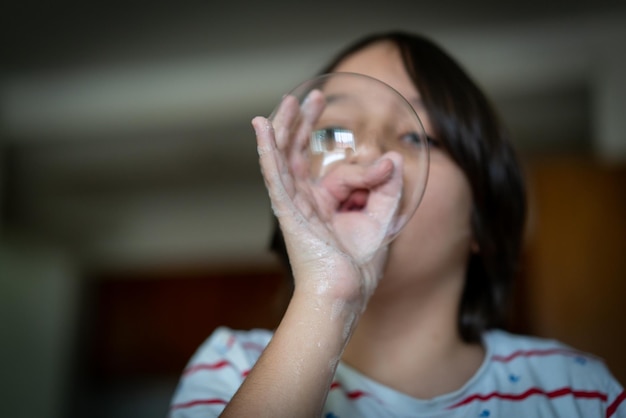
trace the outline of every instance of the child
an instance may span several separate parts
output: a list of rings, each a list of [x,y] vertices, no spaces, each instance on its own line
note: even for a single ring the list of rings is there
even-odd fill
[[[513,335],[501,330],[510,285],[515,273],[524,229],[525,193],[519,166],[503,129],[483,93],[447,54],[424,37],[403,33],[387,33],[368,37],[347,48],[323,72],[356,72],[381,80],[397,90],[413,105],[432,141],[428,183],[420,207],[397,238],[367,263],[358,263],[320,235],[315,222],[301,222],[298,210],[300,202],[277,150],[285,147],[293,133],[313,123],[323,105],[314,97],[299,109],[296,100],[285,98],[273,126],[261,116],[253,120],[264,177],[280,228],[273,243],[290,264],[294,287],[288,309],[276,330],[236,331],[220,327],[197,351],[185,372],[171,405],[171,417],[204,417],[208,416],[335,417],[626,417],[625,391],[599,360],[553,341]],[[396,166],[383,156],[369,167],[369,181],[342,184],[352,190],[389,181]],[[375,199],[378,187],[371,187],[368,199]]]

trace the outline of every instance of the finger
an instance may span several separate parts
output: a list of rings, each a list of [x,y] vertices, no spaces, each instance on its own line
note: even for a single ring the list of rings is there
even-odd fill
[[[318,90],[313,90],[307,97],[302,104],[300,114],[298,118],[299,122],[295,128],[296,132],[287,148],[288,150],[289,165],[294,175],[300,179],[304,179],[310,177],[310,163],[308,160],[308,154],[307,149],[309,145],[311,134],[316,123],[325,106],[325,100],[323,94]]]
[[[326,105],[325,97],[320,90],[312,90],[304,101],[302,107],[300,125],[295,136],[294,149],[297,152],[304,150],[308,144],[314,126],[317,122]]]
[[[367,205],[367,210],[370,215],[377,219],[382,228],[386,236],[393,234],[397,232],[400,224],[407,218],[398,217],[403,193],[402,194],[403,183],[403,159],[398,153],[389,153],[388,157],[394,161],[395,170],[392,176],[385,182],[376,188],[370,193]]]
[[[268,153],[274,152],[277,149],[274,136],[273,127],[271,123],[266,118],[259,116],[252,119],[252,125],[254,129],[256,137],[257,145],[257,151],[260,157]]]
[[[300,118],[300,108],[299,103],[296,97],[288,95],[283,98],[275,115],[273,118],[273,123],[275,134],[276,144],[279,149],[284,149],[289,146],[292,140],[293,131],[295,130]]]
[[[390,179],[393,174],[395,169],[394,162],[388,158],[381,158],[372,164],[366,166],[358,164],[339,164],[336,168],[332,170],[321,180],[320,185],[325,189],[336,199],[340,201],[348,197],[351,192],[357,189],[373,189],[381,185]]]
[[[288,185],[288,174],[282,166],[279,159],[279,154],[276,145],[273,126],[268,120],[262,117],[256,117],[252,121],[257,140],[257,147],[262,174],[271,199],[277,210],[284,209],[285,201],[289,199],[288,194],[288,190],[285,183]]]
[[[307,223],[307,217],[312,210],[309,203],[296,193],[295,185],[282,156],[282,152],[276,148],[273,125],[268,120],[262,117],[255,117],[252,122],[257,138],[257,144],[261,169],[271,202],[274,213],[277,217],[284,231],[290,231],[297,230]]]

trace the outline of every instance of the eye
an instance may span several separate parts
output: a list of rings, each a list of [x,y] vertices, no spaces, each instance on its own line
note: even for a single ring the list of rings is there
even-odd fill
[[[402,135],[401,139],[404,143],[415,146],[419,146],[423,143],[421,142],[419,134],[413,132]],[[432,137],[426,135],[426,141],[428,144],[429,148],[439,148],[441,144],[440,144],[439,140]]]
[[[439,140],[430,136],[429,137],[427,134],[426,139],[429,145],[429,147],[434,148],[440,148],[441,144]]]

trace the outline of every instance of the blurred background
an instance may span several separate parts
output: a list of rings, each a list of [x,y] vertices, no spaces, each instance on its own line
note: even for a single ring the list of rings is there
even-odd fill
[[[456,57],[488,92],[511,129],[525,168],[531,195],[528,237],[513,313],[513,329],[560,340],[603,357],[621,382],[626,382],[626,303],[626,2],[619,0],[538,0],[510,3],[487,0],[391,1],[244,2],[80,2],[28,0],[3,4],[0,11],[1,54],[0,85],[0,394],[4,415],[14,417],[164,417],[178,377],[195,348],[219,325],[246,328],[275,326],[283,308],[284,288],[275,259],[266,250],[270,229],[270,209],[260,175],[250,120],[254,115],[268,115],[284,92],[315,73],[337,51],[352,40],[372,31],[402,29],[428,34]]]

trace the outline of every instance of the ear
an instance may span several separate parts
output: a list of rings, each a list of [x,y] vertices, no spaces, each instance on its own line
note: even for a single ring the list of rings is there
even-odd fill
[[[476,240],[474,239],[473,238],[470,244],[470,250],[472,254],[476,254],[480,253],[480,246]]]

